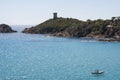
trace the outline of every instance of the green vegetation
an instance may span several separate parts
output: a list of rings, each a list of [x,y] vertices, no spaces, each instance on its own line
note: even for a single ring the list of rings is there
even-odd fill
[[[86,21],[81,21],[76,19],[70,18],[64,18],[50,19],[34,27],[30,28],[27,28],[22,32],[26,33],[41,34],[54,34],[54,36],[72,37],[93,37],[97,35],[97,36],[101,37],[101,36],[113,38],[113,37],[116,38],[120,38],[120,18],[117,18],[115,17],[110,20],[104,20],[100,19],[96,20],[90,20],[90,19]]]
[[[59,18],[57,19],[50,19],[36,26],[37,30],[40,31],[42,32],[40,33],[46,33],[46,32],[50,33],[59,32],[65,30],[67,28],[72,26],[77,27],[81,26],[83,23],[83,21],[80,21],[76,19],[68,18]]]

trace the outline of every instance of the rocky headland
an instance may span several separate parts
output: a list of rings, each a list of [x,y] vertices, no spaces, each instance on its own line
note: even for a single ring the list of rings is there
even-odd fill
[[[120,17],[112,17],[111,19],[105,20],[100,19],[96,20],[92,20],[82,21],[77,19],[69,18],[56,18],[50,19],[40,24],[30,28],[26,28],[22,31],[23,33],[40,34],[48,34],[52,36],[63,37],[73,37],[71,38],[75,37],[78,38],[82,37],[99,38],[100,41],[120,41]]]
[[[8,25],[4,24],[0,24],[0,33],[9,33],[18,32],[14,30],[12,30],[12,28]]]

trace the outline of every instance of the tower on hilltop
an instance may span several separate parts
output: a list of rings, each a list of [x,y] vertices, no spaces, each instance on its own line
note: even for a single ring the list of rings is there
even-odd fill
[[[57,19],[58,17],[57,18],[57,13],[55,13],[57,12],[53,13],[53,19]]]

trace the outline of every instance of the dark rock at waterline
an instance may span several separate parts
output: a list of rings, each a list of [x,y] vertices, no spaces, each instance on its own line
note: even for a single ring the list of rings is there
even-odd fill
[[[12,28],[8,25],[4,24],[0,24],[0,33],[9,33],[18,32],[14,30],[12,30]]]
[[[102,41],[108,42],[115,41],[116,41],[120,42],[120,39],[110,38],[101,38],[97,40]]]
[[[34,34],[38,34],[38,30],[36,28],[32,27],[30,28],[26,28],[21,32],[23,33],[27,33]]]

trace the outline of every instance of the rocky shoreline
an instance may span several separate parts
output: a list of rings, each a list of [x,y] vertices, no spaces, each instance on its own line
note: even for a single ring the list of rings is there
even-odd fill
[[[8,25],[4,24],[0,24],[0,33],[11,33],[18,32],[16,30],[12,30],[12,28]]]
[[[112,38],[107,38],[103,36],[89,36],[91,37],[85,36],[87,37],[79,37],[80,38],[89,39],[93,39],[98,41],[109,42],[120,42],[120,39]],[[57,33],[55,34],[47,34],[50,36],[59,37],[72,38],[78,38],[78,37],[74,37],[66,36],[62,36],[64,35],[63,33],[61,37],[61,34]]]

